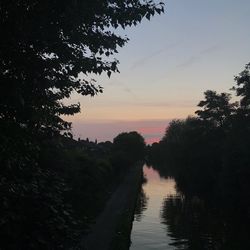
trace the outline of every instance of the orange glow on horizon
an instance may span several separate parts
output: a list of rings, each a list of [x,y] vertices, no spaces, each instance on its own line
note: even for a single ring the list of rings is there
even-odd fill
[[[158,137],[153,137],[155,138],[151,138],[145,139],[146,143],[146,144],[150,144],[150,145],[154,143],[158,142],[162,139]]]

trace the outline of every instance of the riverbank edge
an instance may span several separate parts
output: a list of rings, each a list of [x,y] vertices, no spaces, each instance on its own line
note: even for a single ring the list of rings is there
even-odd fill
[[[116,231],[111,243],[111,246],[109,250],[127,250],[130,248],[131,242],[131,233],[134,219],[134,215],[136,207],[138,196],[140,192],[143,180],[143,167],[144,163],[138,163],[136,167],[137,169],[133,178],[131,185],[134,188],[130,190],[130,194],[128,198],[128,202],[126,207],[125,207],[123,212],[121,213],[120,218],[117,224]]]
[[[130,245],[130,237],[134,216],[134,212],[136,207],[136,203],[140,189],[142,184],[143,176],[143,162],[139,162],[130,167],[128,172],[120,184],[117,189],[106,203],[104,211],[100,214],[92,228],[89,234],[84,237],[81,242],[79,247],[75,249],[98,250],[128,250]]]

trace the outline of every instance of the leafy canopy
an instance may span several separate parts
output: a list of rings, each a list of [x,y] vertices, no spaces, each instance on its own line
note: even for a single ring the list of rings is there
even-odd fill
[[[148,19],[156,13],[160,14],[164,11],[162,2],[156,3],[150,0],[69,0],[46,0],[42,1],[26,0],[2,0],[0,4],[0,28],[3,35],[0,45],[0,79],[1,83],[0,90],[1,95],[0,104],[0,119],[17,125],[28,130],[57,132],[69,129],[70,124],[62,120],[59,115],[71,115],[80,111],[80,104],[64,105],[62,101],[74,92],[81,94],[93,96],[102,91],[102,87],[95,85],[95,80],[87,78],[89,74],[100,74],[105,71],[110,77],[111,72],[119,72],[117,67],[118,61],[112,56],[117,52],[117,48],[123,46],[128,41],[128,37],[122,37],[115,33],[116,28],[123,28],[140,23],[144,17]],[[79,78],[80,73],[84,75],[84,79]]]
[[[249,115],[250,105],[250,63],[248,63],[245,67],[245,68],[239,75],[235,77],[236,87],[235,85],[232,89],[236,91],[236,95],[240,97],[241,97],[240,103],[240,107],[246,114],[248,113]]]
[[[65,105],[64,100],[68,98],[75,92],[80,94],[93,96],[102,91],[102,87],[95,84],[89,75],[96,74],[118,72],[117,61],[114,56],[118,48],[124,46],[128,39],[115,33],[116,28],[123,28],[140,23],[144,17],[149,18],[155,14],[163,12],[163,3],[157,4],[149,0],[42,0],[0,0],[0,29],[2,34],[0,44],[0,163],[1,167],[0,189],[2,193],[0,201],[3,205],[1,209],[1,231],[2,245],[9,249],[69,249],[69,241],[74,241],[76,237],[75,227],[77,223],[73,212],[65,201],[68,188],[64,179],[60,166],[44,164],[43,154],[48,150],[54,158],[53,152],[64,145],[59,141],[53,144],[50,137],[70,128],[70,124],[61,119],[61,115],[71,115],[80,111],[80,104]],[[81,80],[79,74],[85,76]]]
[[[118,135],[114,138],[113,143],[114,150],[118,152],[122,152],[126,154],[126,158],[131,159],[133,162],[144,159],[145,151],[145,147],[146,145],[144,139],[138,132],[134,131],[130,132],[124,132]]]
[[[222,126],[226,120],[232,113],[236,104],[237,103],[230,103],[231,96],[227,93],[223,93],[219,94],[218,95],[216,91],[208,90],[204,92],[205,98],[206,99],[199,102],[198,106],[202,108],[202,110],[198,110],[195,112],[198,116],[201,119],[205,121],[209,121],[213,123],[216,126]]]

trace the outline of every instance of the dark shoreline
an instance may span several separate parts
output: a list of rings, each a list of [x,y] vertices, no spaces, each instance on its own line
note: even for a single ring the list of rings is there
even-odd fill
[[[143,163],[139,163],[129,169],[129,171],[120,185],[107,202],[103,212],[97,217],[96,223],[92,226],[91,231],[88,235],[84,237],[82,241],[79,249],[88,250],[124,250],[129,249],[130,243],[130,237],[136,204],[137,199],[140,189],[142,183],[143,171],[142,172]]]

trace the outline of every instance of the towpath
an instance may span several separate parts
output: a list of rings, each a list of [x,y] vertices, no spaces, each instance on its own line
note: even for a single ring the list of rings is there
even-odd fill
[[[90,232],[87,236],[83,238],[80,249],[85,250],[109,250],[113,239],[116,233],[117,226],[120,220],[122,215],[129,210],[134,210],[137,197],[141,183],[142,177],[142,166],[138,165],[130,169],[130,170],[120,185],[107,202],[103,212],[98,217],[95,224],[91,227]]]

